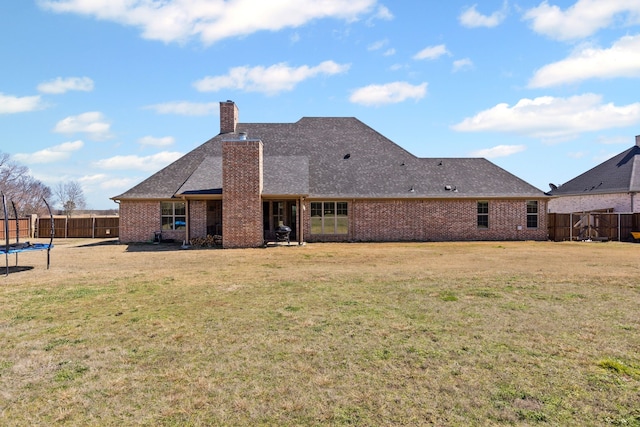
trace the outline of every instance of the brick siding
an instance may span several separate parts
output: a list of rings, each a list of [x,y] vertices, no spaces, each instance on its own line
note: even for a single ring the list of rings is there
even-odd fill
[[[160,202],[156,201],[132,201],[122,200],[119,207],[120,223],[119,238],[121,242],[125,243],[140,242],[148,241],[153,239],[156,231],[161,230]]]
[[[526,200],[489,200],[489,229],[477,229],[477,200],[357,200],[348,202],[349,222],[349,233],[345,235],[312,235],[310,228],[310,201],[305,201],[304,235],[306,242],[357,241],[451,241],[496,240],[547,240],[547,199],[538,200],[538,228],[526,229]],[[236,196],[230,199],[231,191],[227,191],[227,197],[223,203],[223,248],[257,247],[263,244],[262,206],[258,176],[247,177],[247,167],[231,169],[245,171],[236,175]],[[120,241],[124,243],[149,241],[160,228],[160,201],[140,202],[122,201],[120,208]],[[189,207],[190,238],[203,237],[207,234],[207,201],[191,201]],[[240,151],[241,155],[235,156],[235,161],[254,161],[261,155],[255,150]],[[181,241],[185,239],[185,230],[165,231],[162,237]],[[245,147],[255,142],[243,142]]]
[[[538,227],[534,229],[527,229],[527,217],[526,200],[489,200],[489,229],[481,229],[477,228],[477,200],[356,200],[348,203],[350,225],[348,235],[312,235],[310,227],[310,201],[305,202],[306,207],[304,219],[306,242],[337,241],[456,241],[479,240],[547,240],[546,200],[538,200]]]
[[[201,237],[206,237],[207,233],[207,202],[203,200],[195,200],[193,201],[189,201],[189,234],[190,239]]]

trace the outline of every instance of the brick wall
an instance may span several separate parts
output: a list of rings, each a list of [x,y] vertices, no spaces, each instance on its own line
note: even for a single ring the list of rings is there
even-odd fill
[[[547,240],[546,199],[538,201],[538,229],[527,229],[526,224],[527,213],[525,200],[489,200],[489,229],[477,229],[477,200],[453,200],[358,200],[349,202],[349,213],[350,225],[349,234],[345,236],[326,236],[310,235],[310,201],[305,201],[305,236],[307,242],[322,241],[407,241],[411,240],[426,241],[504,240]]]
[[[581,212],[608,209],[613,209],[613,212],[621,212],[626,213],[633,212],[632,205],[632,196],[628,193],[616,193],[614,194],[595,194],[571,196],[565,196],[554,198],[549,201],[549,212],[554,213],[564,213]],[[640,212],[640,196],[635,202],[635,212]]]
[[[123,243],[146,242],[153,240],[157,231],[162,231],[162,239],[172,239],[178,242],[183,242],[186,238],[186,232],[184,229],[180,230],[161,230],[161,212],[160,201],[132,201],[122,200],[119,209],[120,221],[119,240]]]
[[[225,141],[222,146],[223,170],[223,248],[258,247],[264,243],[261,192],[262,194],[263,164],[263,149],[262,142],[258,141]]]
[[[120,204],[119,209],[120,221],[119,240],[124,243],[151,241],[154,238],[155,232],[161,230],[160,202],[156,201],[131,201],[123,200]]]
[[[196,200],[194,201],[189,201],[189,218],[190,238],[202,237],[206,237],[207,233],[207,202],[203,200]]]

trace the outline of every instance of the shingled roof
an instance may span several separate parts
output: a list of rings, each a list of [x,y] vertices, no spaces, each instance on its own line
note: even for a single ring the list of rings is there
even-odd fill
[[[574,178],[566,183],[552,189],[549,194],[553,196],[560,196],[611,193],[619,193],[636,192],[640,191],[640,136],[636,136],[636,145],[615,156],[582,174]]]
[[[222,193],[222,141],[237,140],[240,133],[246,133],[248,140],[260,140],[263,144],[264,185],[263,196],[301,196],[317,198],[463,198],[544,197],[543,192],[483,158],[418,158],[357,119],[348,117],[305,117],[294,123],[238,123],[234,133],[222,133],[206,142],[126,192],[112,198],[116,200],[137,199],[157,199],[199,194],[218,194]]]

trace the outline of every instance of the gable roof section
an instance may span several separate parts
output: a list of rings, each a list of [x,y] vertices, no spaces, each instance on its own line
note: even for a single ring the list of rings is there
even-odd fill
[[[176,192],[176,195],[209,194],[222,194],[222,157],[208,157],[204,158],[200,164],[184,183]]]
[[[305,117],[294,123],[275,124],[263,123],[239,123],[235,131],[247,133],[249,139],[261,140],[263,144],[264,186],[262,195],[299,195],[317,198],[448,198],[545,197],[543,192],[483,158],[418,158],[390,140],[355,118],[321,118]],[[222,186],[222,141],[238,139],[238,134],[228,133],[216,136],[115,199],[168,198],[183,194],[218,194]]]
[[[549,194],[555,196],[594,194],[629,192],[636,192],[640,191],[640,146],[636,145],[629,149],[615,156],[554,189]]]

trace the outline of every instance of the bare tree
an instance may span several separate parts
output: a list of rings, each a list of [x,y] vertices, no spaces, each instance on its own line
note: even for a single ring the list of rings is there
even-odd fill
[[[51,189],[40,181],[31,176],[27,167],[19,164],[12,160],[9,154],[0,152],[0,191],[6,196],[7,200],[14,202],[17,210],[18,216],[22,216],[30,214],[43,214],[47,213],[46,207],[42,201],[43,198],[47,199],[51,197]]]
[[[86,203],[83,191],[81,185],[76,181],[69,181],[64,183],[60,183],[56,186],[54,191],[58,202],[62,208],[63,212],[67,217],[71,217],[74,211],[85,209]]]

